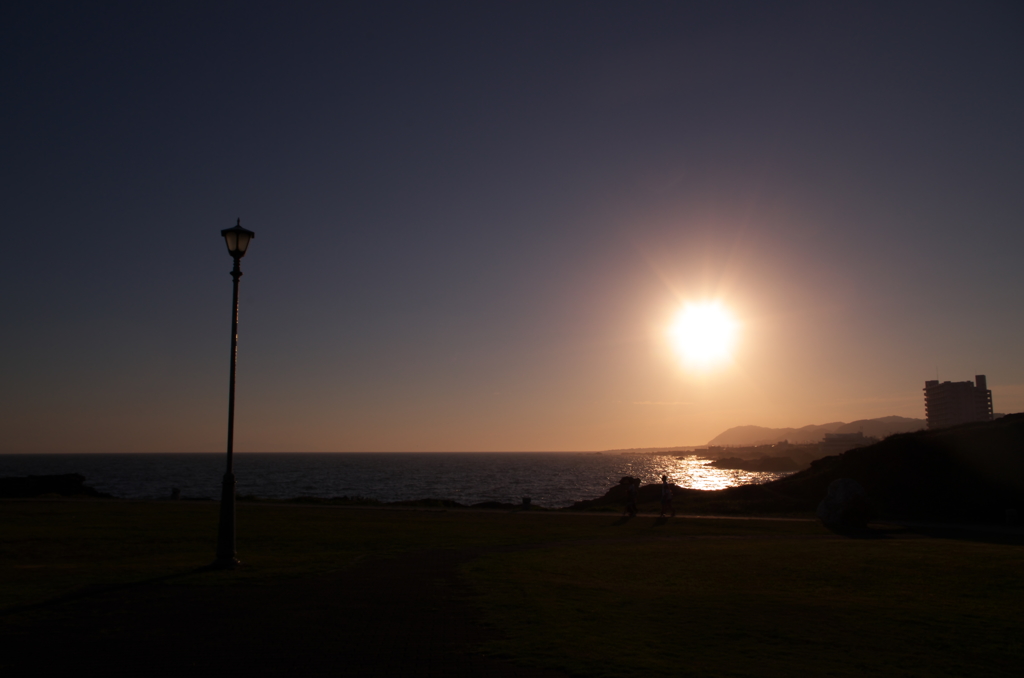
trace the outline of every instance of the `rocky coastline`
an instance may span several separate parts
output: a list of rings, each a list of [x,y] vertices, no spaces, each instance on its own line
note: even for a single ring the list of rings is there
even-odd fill
[[[1024,414],[1014,414],[989,422],[974,423],[943,429],[893,435],[875,444],[815,460],[809,468],[771,482],[709,491],[675,488],[675,504],[678,512],[709,515],[822,516],[819,510],[827,496],[834,503],[840,497],[853,497],[858,524],[872,517],[950,522],[1017,523],[1024,504]],[[629,486],[637,479],[626,477],[600,497],[579,501],[563,509],[547,509],[525,500],[520,504],[489,501],[470,505],[439,497],[386,503],[362,497],[299,497],[281,502],[293,503],[451,509],[595,511],[623,511]],[[86,479],[78,474],[0,478],[0,498],[65,497],[112,498],[84,484]],[[638,489],[637,502],[641,511],[659,510],[661,485],[653,482]],[[240,496],[238,501],[268,501],[257,497]],[[772,460],[754,460],[759,464],[780,462]],[[726,459],[720,463],[746,462]]]
[[[820,516],[819,508],[830,494],[848,497],[859,524],[871,517],[959,523],[1017,524],[1024,504],[1024,414],[1012,414],[990,422],[979,422],[943,429],[893,435],[877,443],[813,461],[807,469],[768,483],[707,491],[676,488],[676,510],[694,514]],[[627,478],[599,498],[577,502],[569,510],[611,510],[625,506]],[[653,484],[640,487],[638,501],[642,509],[650,509],[659,499],[660,486]]]
[[[47,475],[0,478],[0,498],[8,499],[12,498],[65,497],[114,498],[110,495],[100,492],[91,487],[85,485],[85,477],[76,473],[69,474]]]

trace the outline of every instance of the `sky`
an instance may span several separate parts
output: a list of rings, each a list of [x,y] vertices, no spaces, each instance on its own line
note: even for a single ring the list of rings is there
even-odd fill
[[[225,447],[231,312],[231,259],[218,232],[238,220],[257,234],[242,262],[235,447],[237,451],[562,451],[700,445],[733,425],[785,427],[895,415],[923,418],[923,381],[988,378],[997,413],[1024,411],[1024,265],[1024,6],[1016,2],[372,2],[5,3],[0,13],[0,211],[4,236],[0,256],[0,452],[219,452]],[[738,326],[733,351],[713,368],[693,369],[674,348],[669,329],[683,307],[710,302],[728,310]]]

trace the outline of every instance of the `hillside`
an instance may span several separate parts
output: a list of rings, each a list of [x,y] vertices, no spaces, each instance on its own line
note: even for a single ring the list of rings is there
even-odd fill
[[[895,435],[876,444],[814,461],[810,469],[761,486],[748,485],[724,491],[734,500],[763,502],[811,511],[825,495],[829,484],[838,478],[852,478],[864,487],[870,504],[880,517],[973,522],[1005,522],[1008,511],[1017,512],[1024,508],[1024,414],[1015,414],[990,422],[980,422],[942,429]]]
[[[709,441],[708,446],[747,446],[772,444],[786,440],[794,444],[816,443],[821,441],[826,433],[848,433],[863,432],[865,436],[882,439],[894,434],[912,432],[926,428],[927,420],[893,416],[872,419],[858,420],[850,423],[834,422],[818,425],[810,425],[799,428],[773,428],[757,426],[741,426],[730,428]]]
[[[980,422],[947,428],[894,435],[878,443],[814,461],[809,469],[769,483],[740,486],[716,491],[680,490],[677,507],[684,512],[722,514],[811,514],[827,493],[828,486],[839,478],[851,478],[862,485],[876,517],[945,522],[1001,523],[1017,521],[1024,506],[1024,413],[1006,416],[991,422]],[[613,487],[603,498],[577,503],[574,509],[600,509],[604,506],[620,505],[626,496],[624,485]],[[641,488],[640,502],[656,502],[660,490],[656,483]]]

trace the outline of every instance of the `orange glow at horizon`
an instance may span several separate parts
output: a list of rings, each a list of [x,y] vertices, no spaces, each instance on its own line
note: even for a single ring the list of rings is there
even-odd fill
[[[689,368],[703,370],[712,368],[730,360],[736,342],[739,325],[730,312],[717,301],[689,303],[678,313],[668,332],[671,341],[678,354]]]

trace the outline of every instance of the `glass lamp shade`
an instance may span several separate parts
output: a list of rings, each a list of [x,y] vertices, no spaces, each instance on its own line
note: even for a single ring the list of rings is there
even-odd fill
[[[231,257],[240,258],[244,256],[250,241],[254,236],[253,232],[241,227],[239,218],[237,225],[228,229],[224,229],[220,232],[225,239]]]

